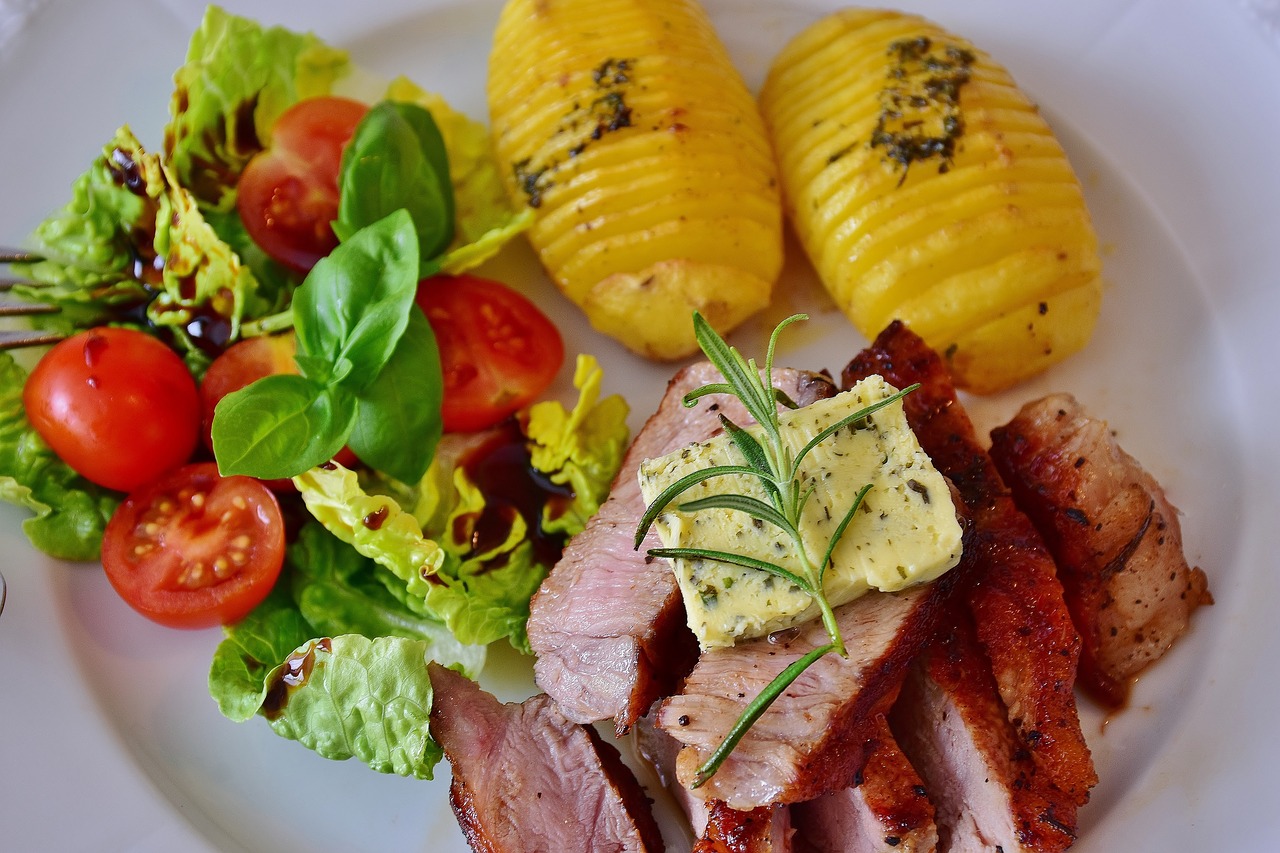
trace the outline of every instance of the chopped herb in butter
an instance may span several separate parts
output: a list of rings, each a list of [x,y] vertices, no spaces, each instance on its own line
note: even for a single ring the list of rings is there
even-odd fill
[[[799,528],[809,553],[821,555],[863,487],[871,486],[836,546],[825,574],[824,590],[832,607],[850,601],[871,590],[892,591],[935,579],[959,562],[962,532],[948,486],[910,431],[900,400],[827,437],[804,457],[798,475],[801,489],[813,491],[801,515]],[[716,560],[679,558],[672,561],[691,627],[703,648],[732,645],[738,639],[764,635],[816,617],[820,612],[811,595],[777,575]],[[803,576],[792,540],[782,529],[742,511],[719,508],[685,512],[679,506],[714,495],[734,494],[766,499],[759,477],[746,474],[716,476],[692,487],[658,516],[654,525],[666,547],[706,549],[744,555],[781,566]],[[838,396],[778,415],[782,439],[796,453],[828,426],[897,392],[880,377],[874,375]],[[724,465],[743,465],[743,456],[727,434],[642,463],[639,476],[646,503],[693,471]]]

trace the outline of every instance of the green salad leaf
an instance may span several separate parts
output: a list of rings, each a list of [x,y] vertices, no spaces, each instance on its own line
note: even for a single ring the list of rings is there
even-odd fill
[[[250,159],[269,144],[271,127],[283,112],[300,100],[332,93],[336,82],[353,71],[347,52],[329,47],[313,35],[260,24],[211,5],[190,40],[185,64],[175,72],[164,150],[180,184],[190,190],[202,205],[223,211],[234,210],[237,180]]]
[[[428,643],[396,637],[370,638],[356,634],[314,639],[298,649],[268,676],[268,692],[263,711],[277,735],[296,740],[324,757],[336,760],[357,759],[379,772],[429,779],[444,753],[428,732],[433,689],[426,668],[432,652]]]
[[[267,599],[241,622],[225,628],[210,669],[209,688],[222,713],[236,722],[264,716],[279,735],[297,740],[325,757],[340,760],[356,757],[377,771],[429,779],[440,756],[426,725],[432,696],[425,661],[433,660],[475,678],[484,664],[485,648],[460,643],[439,620],[414,612],[397,593],[397,582],[383,569],[314,522],[303,527],[290,550],[282,579]]]
[[[87,171],[73,183],[71,202],[40,225],[27,243],[44,261],[14,267],[14,271],[35,281],[37,286],[13,288],[16,296],[59,305],[63,311],[38,318],[41,325],[69,332],[111,321],[147,330],[164,329],[198,374],[207,362],[202,339],[219,340],[237,337],[242,319],[281,309],[288,293],[262,285],[203,217],[195,201],[156,154],[148,153],[128,127],[120,129]]]

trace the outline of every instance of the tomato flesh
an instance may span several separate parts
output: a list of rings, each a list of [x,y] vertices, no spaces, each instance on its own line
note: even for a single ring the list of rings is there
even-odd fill
[[[285,529],[280,507],[271,491],[251,477],[220,477],[214,463],[199,463],[181,467],[127,496],[107,523],[101,556],[108,580],[126,603],[151,620],[170,627],[194,629],[235,622],[247,615],[270,591],[282,568],[285,550]]]
[[[474,431],[492,426],[535,400],[553,380],[564,359],[563,341],[554,324],[525,296],[498,282],[471,275],[435,276],[420,283],[416,299],[431,325],[440,351],[444,381],[442,416],[445,431],[454,432]]]
[[[23,406],[34,429],[62,460],[84,477],[108,488],[127,492],[188,461],[199,439],[200,408],[195,381],[178,355],[156,339],[132,329],[105,327],[87,330],[62,341],[45,354],[29,376],[23,390]]]
[[[338,183],[342,152],[368,108],[364,103],[344,98],[327,96],[302,100],[284,112],[273,125],[271,146],[251,159],[238,180],[237,210],[250,236],[272,258],[300,272],[306,272],[339,243],[330,224],[337,216],[339,201]]]

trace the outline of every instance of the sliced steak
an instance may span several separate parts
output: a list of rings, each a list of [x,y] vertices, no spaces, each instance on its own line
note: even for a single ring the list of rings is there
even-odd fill
[[[928,797],[923,781],[897,743],[882,715],[877,721],[866,765],[856,778],[854,786],[829,793],[811,801],[792,806],[792,820],[796,830],[795,847],[798,853],[934,853],[938,840],[934,807]]]
[[[697,840],[693,849],[694,853],[788,853],[792,848],[789,808],[784,806],[766,806],[747,812],[737,812],[719,800],[705,801],[696,797],[677,781],[675,772],[676,760],[681,744],[657,726],[650,715],[637,720],[634,730],[637,748],[641,756],[653,767],[684,813]]]
[[[876,718],[897,690],[906,665],[930,636],[935,605],[947,596],[944,580],[895,593],[870,593],[835,610],[849,657],[827,654],[805,670],[748,731],[717,772],[697,793],[743,811],[777,803],[795,803],[852,785],[867,756],[867,743]],[[676,763],[681,784],[690,785],[698,769],[719,745],[748,705],[783,669],[829,639],[820,619],[781,632],[704,653],[679,693],[661,703],[658,724],[684,745]]]
[[[685,408],[681,398],[692,389],[723,380],[711,364],[704,362],[685,367],[672,379],[658,408],[639,432],[625,456],[609,497],[581,534],[570,540],[561,558],[532,600],[527,633],[536,656],[535,677],[538,685],[559,704],[569,718],[582,724],[612,717],[621,735],[658,699],[672,691],[697,658],[697,642],[685,622],[684,610],[675,578],[667,563],[648,558],[648,548],[662,546],[653,531],[637,551],[633,537],[645,507],[636,474],[643,459],[664,455],[690,443],[707,440],[722,429],[717,415],[723,413],[740,425],[751,421],[737,399],[723,394],[702,398],[694,408]],[[834,384],[821,374],[776,369],[774,382],[800,405],[834,394]]]
[[[1079,805],[1085,803],[1098,778],[1080,726],[1074,691],[1081,643],[1069,613],[1053,559],[1030,520],[1017,509],[961,404],[941,359],[918,336],[896,321],[844,369],[841,382],[846,386],[876,372],[898,388],[919,382],[922,386],[904,399],[906,415],[923,448],[956,487],[973,523],[973,541],[967,543],[957,588],[973,615],[979,640],[990,660],[1009,718],[1024,744],[1051,776]]]
[[[990,665],[978,643],[965,614],[952,620],[953,630],[928,648],[912,667],[891,715],[891,729],[920,775],[936,809],[940,850],[950,853],[1048,853],[1067,849],[1075,839],[1076,807],[1073,798],[1063,793],[1030,757],[1013,728],[998,693]]]
[[[1090,417],[1070,394],[1057,394],[1026,404],[1008,424],[992,431],[992,457],[1018,503],[1038,527],[1057,563],[1068,605],[1082,639],[1081,684],[1088,693],[1112,709],[1125,705],[1133,677],[1163,655],[1187,629],[1192,611],[1212,600],[1203,570],[1189,567],[1184,555],[1177,511],[1168,501],[1161,486],[1117,443],[1106,422]]]
[[[433,663],[428,665],[434,693],[430,732],[444,750],[452,766],[451,806],[472,849],[489,853],[525,853],[531,851],[599,853],[603,851],[663,851],[663,840],[643,790],[612,744],[605,743],[592,728],[569,722],[547,696],[540,694],[521,704],[503,704],[465,677]]]

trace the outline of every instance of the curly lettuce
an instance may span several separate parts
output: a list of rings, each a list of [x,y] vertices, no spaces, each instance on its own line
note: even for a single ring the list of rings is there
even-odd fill
[[[281,309],[287,293],[263,286],[203,216],[191,194],[183,188],[158,155],[147,152],[128,126],[120,129],[87,171],[72,184],[72,201],[37,227],[28,245],[46,260],[14,267],[37,285],[14,287],[14,293],[24,298],[57,304],[62,312],[40,317],[39,324],[66,332],[110,322],[167,331],[197,373],[208,362],[201,345],[204,338],[214,343],[237,337],[242,319]]]
[[[225,637],[215,652],[209,675],[209,690],[225,717],[240,722],[262,715],[279,735],[298,741],[325,757],[337,760],[355,758],[380,771],[429,779],[441,755],[426,729],[432,694],[425,664],[430,659],[475,678],[485,662],[485,648],[460,643],[440,620],[414,612],[400,587],[378,566],[314,522],[304,527],[289,552],[284,575],[270,596],[244,620],[224,629]]]
[[[237,179],[251,158],[269,145],[271,128],[282,113],[300,100],[332,93],[335,83],[353,71],[347,52],[327,46],[315,36],[278,27],[266,27],[211,5],[190,40],[185,64],[176,71],[163,149],[179,181],[204,205],[226,212],[234,208]]]
[[[601,369],[593,357],[580,356],[575,377],[580,399],[571,411],[554,401],[538,403],[517,418],[533,467],[570,497],[544,509],[540,519],[527,519],[518,513],[486,512],[488,499],[457,460],[438,456],[420,482],[409,486],[374,475],[362,482],[356,474],[335,465],[314,469],[294,480],[309,510],[328,530],[400,578],[412,607],[439,618],[462,643],[484,645],[505,638],[518,650],[530,654],[526,629],[530,599],[551,567],[536,548],[530,525],[537,524],[541,535],[563,540],[580,531],[607,495],[627,441],[627,404],[617,395],[600,400]],[[484,524],[485,536],[474,534]]]

